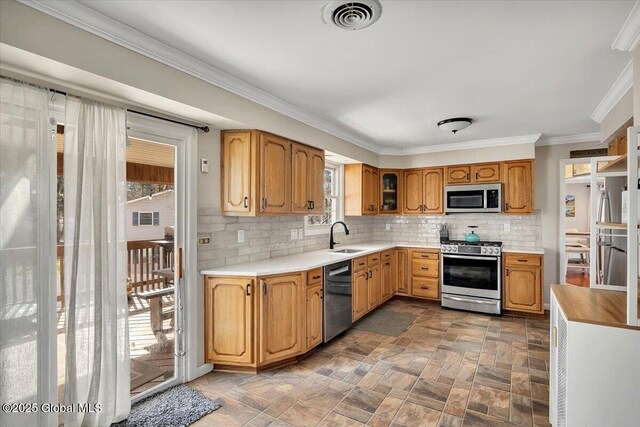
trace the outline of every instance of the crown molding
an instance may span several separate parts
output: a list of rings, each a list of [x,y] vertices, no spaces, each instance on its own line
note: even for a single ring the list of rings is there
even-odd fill
[[[18,0],[19,2],[60,20],[166,65],[252,101],[367,150],[379,154],[381,147],[364,140],[351,132],[324,119],[312,114],[257,87],[134,29],[75,1],[65,0],[44,1],[40,0]]]
[[[610,112],[633,85],[633,62],[631,59],[621,73],[607,92],[592,114],[591,119],[600,124],[606,116]]]
[[[550,137],[544,137],[536,142],[536,146],[551,146],[569,144],[588,142],[600,142],[600,135],[599,131],[594,133],[590,133],[569,135],[564,136]]]
[[[520,136],[488,139],[471,141],[446,144],[440,144],[428,146],[403,149],[382,149],[379,154],[386,155],[411,155],[462,150],[506,146],[535,143],[543,135],[539,133],[537,134],[526,135]]]
[[[640,9],[639,2],[636,1],[625,22],[614,40],[612,44],[612,49],[623,51],[633,51],[640,40]]]

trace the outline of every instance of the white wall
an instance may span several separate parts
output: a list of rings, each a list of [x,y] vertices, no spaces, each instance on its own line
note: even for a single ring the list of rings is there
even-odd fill
[[[385,155],[380,155],[380,167],[389,168],[412,168],[436,166],[486,162],[534,158],[535,154],[535,146],[533,142],[528,144],[519,144],[510,146],[490,147],[449,151],[410,155],[395,156]]]
[[[585,184],[568,184],[566,187],[566,194],[575,196],[576,216],[574,217],[565,217],[567,229],[576,229],[580,231],[589,231],[590,203],[590,188]]]
[[[569,159],[571,150],[594,148],[601,146],[598,142],[588,143],[571,144],[536,147],[534,167],[535,171],[535,208],[541,210],[542,236],[542,246],[545,251],[544,266],[545,302],[549,301],[549,284],[560,283],[560,267],[559,228],[560,208],[564,209],[564,201],[560,202],[560,185],[565,176],[560,174],[560,159]]]

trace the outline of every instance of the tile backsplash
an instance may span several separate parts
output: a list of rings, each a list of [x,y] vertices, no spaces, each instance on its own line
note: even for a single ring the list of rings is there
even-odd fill
[[[533,215],[514,216],[493,213],[457,214],[442,216],[400,216],[346,217],[345,222],[349,225],[350,234],[346,236],[340,232],[335,239],[342,244],[353,244],[370,241],[385,241],[403,244],[437,245],[439,241],[439,231],[441,223],[447,223],[451,239],[462,239],[468,225],[478,225],[477,232],[483,240],[500,240],[508,247],[535,249],[541,247],[541,227],[540,210]],[[220,266],[267,259],[276,257],[328,248],[329,237],[327,234],[308,236],[295,240],[291,239],[291,230],[304,228],[304,216],[266,217],[255,218],[247,217],[223,217],[219,208],[200,207],[198,211],[198,235],[212,234],[212,243],[198,247],[198,269],[214,268]],[[244,243],[237,243],[238,230],[244,230]],[[390,224],[390,231],[386,230],[386,224]]]

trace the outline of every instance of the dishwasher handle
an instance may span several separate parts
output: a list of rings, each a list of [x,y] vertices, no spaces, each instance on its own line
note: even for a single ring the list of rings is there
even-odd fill
[[[346,272],[350,269],[350,266],[346,265],[346,266],[341,267],[331,270],[329,270],[328,274],[329,276],[333,276]]]

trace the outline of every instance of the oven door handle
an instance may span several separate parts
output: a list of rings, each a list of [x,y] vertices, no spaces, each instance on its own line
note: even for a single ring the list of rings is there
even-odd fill
[[[488,304],[495,305],[497,301],[485,301],[477,299],[469,299],[460,297],[456,297],[442,294],[444,295],[442,295],[443,298],[452,300],[460,302],[466,302],[482,304]]]
[[[467,259],[476,260],[485,260],[496,261],[499,259],[496,257],[474,256],[459,255],[455,255],[443,254],[443,258]]]

